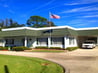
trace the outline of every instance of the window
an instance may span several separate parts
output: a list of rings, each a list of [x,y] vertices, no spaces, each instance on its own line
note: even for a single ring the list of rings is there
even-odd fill
[[[1,40],[0,38],[0,42],[3,42],[2,38]]]
[[[37,45],[47,45],[48,41],[48,39],[46,38],[37,38]]]
[[[63,43],[63,38],[57,37],[55,37],[50,40],[52,41],[51,44],[54,45],[62,45]]]
[[[74,37],[69,37],[69,45],[74,45]]]
[[[6,39],[6,44],[14,44],[14,39]]]

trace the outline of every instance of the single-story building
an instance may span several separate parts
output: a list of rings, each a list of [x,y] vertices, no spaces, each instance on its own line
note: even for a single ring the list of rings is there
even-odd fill
[[[38,28],[26,27],[22,27],[10,28],[2,29],[0,32],[0,46],[22,46],[34,48],[34,47],[39,46],[55,47],[59,47],[63,48],[72,47],[81,46],[82,43],[86,40],[93,40],[97,43],[95,44],[98,44],[98,27],[90,28],[75,28],[68,26],[58,26],[54,27],[50,27]]]

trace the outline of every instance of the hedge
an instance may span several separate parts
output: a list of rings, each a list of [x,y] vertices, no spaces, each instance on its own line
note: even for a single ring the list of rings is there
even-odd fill
[[[30,48],[22,46],[18,46],[20,47],[12,47],[12,50],[15,51],[19,51],[30,50]]]
[[[0,46],[0,50],[8,50],[8,47],[4,47]]]
[[[38,49],[48,49],[48,47],[44,46],[38,46],[34,48]]]
[[[57,47],[49,47],[49,48],[45,46],[38,46],[34,48],[37,49],[52,49],[63,50],[65,48]]]
[[[78,49],[80,47],[67,47],[66,50],[71,51]]]
[[[64,48],[58,47],[51,47],[48,49],[55,49],[60,50],[64,50]]]

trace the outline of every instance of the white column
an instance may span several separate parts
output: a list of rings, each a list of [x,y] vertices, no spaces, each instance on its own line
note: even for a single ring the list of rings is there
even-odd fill
[[[66,36],[64,36],[64,48],[67,48],[69,44],[69,38]]]
[[[74,45],[77,46],[78,46],[77,41],[77,37],[74,37]]]
[[[27,47],[27,37],[25,37],[24,44],[25,47]]]
[[[4,44],[1,46],[5,47],[6,42],[4,38],[2,43]]]
[[[97,37],[97,47],[98,45],[98,35]]]
[[[51,37],[48,37],[48,47],[51,47]]]
[[[37,38],[32,38],[33,45],[32,43],[34,49],[37,45]]]
[[[66,36],[64,36],[64,48],[66,48]]]

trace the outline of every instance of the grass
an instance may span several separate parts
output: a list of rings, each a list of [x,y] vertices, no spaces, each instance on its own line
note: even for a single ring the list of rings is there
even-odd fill
[[[63,68],[57,64],[54,63],[49,61],[37,58],[24,57],[18,56],[14,56],[4,55],[0,55],[0,73],[64,73]]]
[[[71,51],[73,51],[79,48],[80,47],[67,47],[66,50]]]
[[[31,51],[34,52],[51,52],[55,53],[64,52],[64,50],[52,50],[40,49],[36,49],[38,50],[35,49]]]

